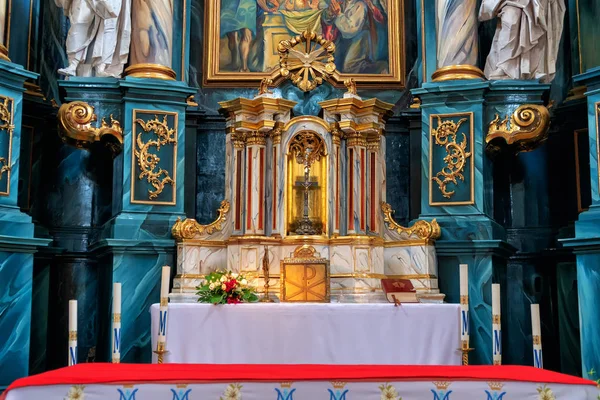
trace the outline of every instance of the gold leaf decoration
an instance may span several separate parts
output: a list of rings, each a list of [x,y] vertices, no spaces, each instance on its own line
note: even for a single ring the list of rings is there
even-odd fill
[[[12,142],[12,135],[15,127],[13,123],[12,100],[8,97],[0,96],[1,101],[0,104],[0,129],[6,132],[9,136],[7,157],[0,157],[0,162],[2,165],[0,168],[0,182],[6,172],[7,176],[11,169],[10,162],[10,157]]]
[[[550,122],[550,117],[548,109],[542,105],[524,104],[517,108],[511,116],[500,120],[500,116],[496,114],[495,118],[490,122],[485,140],[487,145],[486,150],[493,153],[500,151],[500,146],[497,139],[502,140],[508,145],[516,147],[516,152],[528,151],[532,150],[540,145],[547,139]]]
[[[151,147],[155,147],[156,151],[160,151],[161,147],[167,145],[177,145],[176,131],[168,127],[167,121],[167,117],[166,113],[162,121],[157,116],[153,119],[146,121],[137,118],[136,123],[142,127],[143,132],[138,133],[136,140],[137,146],[137,150],[135,150],[135,156],[141,171],[138,177],[141,180],[145,178],[155,189],[148,189],[148,196],[150,200],[156,199],[164,190],[165,185],[175,186],[175,180],[171,178],[169,172],[163,169],[159,166],[160,160],[159,156],[150,152]],[[156,139],[151,139],[144,143],[143,138],[143,133],[153,132],[156,136]]]
[[[202,225],[193,219],[188,219],[182,220],[178,218],[172,228],[172,234],[175,239],[179,241],[186,239],[191,239],[198,235],[209,235],[224,228],[223,225],[226,220],[226,217],[230,209],[230,202],[227,200],[223,200],[218,211],[219,214],[216,220],[207,225]]]
[[[405,234],[409,237],[414,235],[423,240],[433,240],[438,239],[441,235],[441,229],[435,218],[430,222],[423,220],[417,220],[412,227],[404,227],[400,225],[393,219],[392,215],[393,211],[390,204],[382,201],[381,208],[384,215],[384,220],[388,225],[389,229],[395,231],[400,234]]]
[[[472,154],[466,151],[468,143],[467,136],[463,133],[461,142],[457,142],[457,133],[461,125],[468,120],[465,117],[456,122],[449,120],[442,121],[441,116],[437,115],[438,127],[431,130],[431,134],[437,146],[445,147],[447,154],[443,159],[446,165],[434,176],[431,179],[437,183],[441,192],[444,197],[449,199],[454,195],[455,191],[448,191],[447,186],[451,183],[458,186],[458,179],[464,182],[465,179],[463,174],[467,160]]]

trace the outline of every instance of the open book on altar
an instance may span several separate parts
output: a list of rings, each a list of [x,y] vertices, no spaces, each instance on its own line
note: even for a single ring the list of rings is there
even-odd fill
[[[383,290],[386,295],[388,301],[392,303],[417,303],[418,301],[416,291],[413,286],[410,280],[406,279],[382,279],[381,282]]]

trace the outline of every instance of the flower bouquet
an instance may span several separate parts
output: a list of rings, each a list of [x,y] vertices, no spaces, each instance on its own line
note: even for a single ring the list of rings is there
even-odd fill
[[[207,275],[203,284],[197,287],[198,302],[218,304],[234,304],[246,302],[254,302],[258,301],[258,297],[255,292],[254,288],[249,287],[245,276],[230,272],[218,271]]]

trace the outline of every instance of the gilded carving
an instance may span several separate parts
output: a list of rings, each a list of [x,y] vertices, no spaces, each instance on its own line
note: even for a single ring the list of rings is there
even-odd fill
[[[500,116],[496,114],[495,118],[490,122],[486,139],[487,151],[496,152],[500,150],[500,146],[497,139],[502,140],[508,145],[514,145],[517,152],[533,150],[546,140],[548,136],[548,130],[550,122],[550,116],[547,108],[541,105],[527,104],[519,106],[512,115],[500,120]]]
[[[188,219],[182,220],[178,218],[172,228],[172,236],[179,241],[186,239],[192,239],[197,235],[209,235],[215,232],[223,229],[223,225],[227,219],[227,215],[230,209],[230,202],[227,200],[223,200],[218,211],[219,214],[216,220],[207,225],[202,225],[193,219]]]
[[[171,178],[169,171],[165,170],[159,166],[160,160],[159,156],[150,152],[151,148],[155,147],[158,152],[162,146],[169,145],[176,145],[177,141],[175,129],[169,128],[167,122],[167,117],[166,113],[162,121],[157,116],[153,119],[147,121],[137,118],[136,123],[140,125],[143,131],[137,134],[136,140],[137,148],[134,152],[141,172],[137,178],[141,180],[145,178],[155,189],[148,189],[148,196],[150,200],[154,200],[163,192],[165,185],[175,186],[175,180]],[[143,133],[153,132],[157,138],[144,142],[143,137]]]
[[[273,145],[280,144],[281,142],[281,137],[284,126],[285,125],[281,122],[276,122],[274,127],[271,132],[270,135],[271,136]]]
[[[350,95],[357,95],[357,89],[355,80],[353,78],[349,78],[349,79],[344,80],[344,85],[346,86],[347,90],[347,92],[346,93]]]
[[[246,144],[249,146],[254,145],[259,145],[264,146],[266,143],[266,135],[263,131],[256,131],[247,132],[245,136],[246,140]]]
[[[434,140],[436,145],[445,147],[447,154],[443,159],[446,165],[434,176],[431,179],[437,183],[441,192],[444,197],[449,199],[454,195],[455,191],[448,191],[447,186],[451,183],[458,186],[458,179],[464,182],[465,179],[463,174],[467,163],[467,160],[472,154],[466,150],[468,145],[468,141],[467,137],[463,132],[461,142],[457,142],[457,133],[461,125],[468,120],[464,117],[457,122],[449,119],[443,121],[439,114],[437,117],[438,123],[438,127],[431,130],[431,135]]]
[[[83,101],[68,102],[61,105],[58,112],[59,134],[63,142],[75,147],[83,149],[88,149],[94,142],[103,142],[110,148],[114,155],[118,154],[122,150],[123,140],[123,130],[119,121],[114,119],[110,114],[110,125],[103,117],[99,128],[91,125],[99,119],[95,113],[94,107]]]
[[[258,95],[270,94],[272,93],[269,89],[269,88],[273,83],[273,79],[267,78],[263,78],[260,84],[258,92]]]
[[[388,225],[389,229],[395,231],[400,234],[405,234],[409,237],[414,235],[420,239],[431,240],[439,239],[441,235],[441,229],[435,218],[430,222],[423,220],[418,220],[410,227],[404,227],[398,224],[394,219],[392,215],[393,211],[390,204],[383,202],[382,201],[381,208],[384,215],[384,220]]]
[[[1,101],[0,104],[0,129],[9,135],[8,146],[6,157],[0,157],[0,164],[2,165],[0,168],[0,182],[6,172],[8,177],[11,169],[10,162],[10,158],[12,143],[12,135],[15,127],[13,123],[13,100],[8,97],[0,96]],[[9,191],[9,188],[7,184],[6,195]]]
[[[334,60],[335,44],[319,35],[314,32],[309,31],[305,31],[300,35],[298,35],[288,40],[284,40],[280,42],[277,48],[280,56],[280,66],[279,73],[285,78],[289,78],[293,84],[297,86],[301,91],[307,92],[314,89],[332,76],[336,70]],[[304,44],[303,51],[296,50],[296,46]]]

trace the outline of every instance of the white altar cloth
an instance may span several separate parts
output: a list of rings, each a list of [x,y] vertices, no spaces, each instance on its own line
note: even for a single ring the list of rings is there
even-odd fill
[[[264,303],[225,305],[169,303],[165,363],[240,364],[319,364],[436,365],[461,365],[459,321],[460,309],[458,304],[404,304],[397,308],[390,304],[350,304],[330,303],[324,304]],[[158,303],[151,306],[152,320],[152,345],[155,350],[159,324],[159,312]]]

